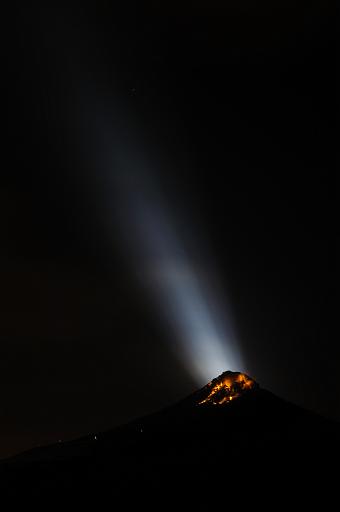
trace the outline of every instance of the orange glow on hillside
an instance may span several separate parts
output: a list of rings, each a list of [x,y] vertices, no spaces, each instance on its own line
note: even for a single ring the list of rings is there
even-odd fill
[[[255,381],[245,374],[236,372],[225,372],[217,378],[210,382],[203,390],[206,390],[207,396],[197,403],[200,405],[224,405],[239,397],[249,390],[253,389],[256,385]]]

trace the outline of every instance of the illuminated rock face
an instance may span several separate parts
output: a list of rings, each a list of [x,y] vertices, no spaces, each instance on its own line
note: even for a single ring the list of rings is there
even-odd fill
[[[254,389],[258,386],[255,381],[245,374],[237,372],[226,371],[206,385],[202,390],[202,395],[197,405],[214,405],[223,406],[238,398],[250,390]]]

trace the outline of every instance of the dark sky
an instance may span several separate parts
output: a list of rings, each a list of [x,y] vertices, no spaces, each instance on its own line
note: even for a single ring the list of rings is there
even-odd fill
[[[0,457],[27,447],[106,428],[168,404],[193,391],[196,385],[180,355],[171,349],[171,336],[146,298],[128,262],[124,246],[124,226],[113,207],[108,209],[102,195],[102,140],[110,123],[114,130],[124,127],[120,140],[132,137],[159,165],[153,172],[177,220],[189,216],[194,238],[206,242],[231,306],[246,369],[262,386],[294,402],[340,420],[339,348],[330,328],[333,276],[330,266],[332,201],[331,164],[332,160],[331,129],[334,101],[332,66],[333,31],[325,2],[245,2],[160,2],[131,2],[122,9],[104,1],[91,9],[13,8],[5,14],[6,92],[4,98],[6,137],[0,196],[1,247],[0,332]],[[111,144],[112,153],[119,152],[117,140]]]

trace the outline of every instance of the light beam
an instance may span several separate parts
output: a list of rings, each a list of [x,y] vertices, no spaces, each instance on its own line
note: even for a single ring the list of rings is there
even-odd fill
[[[91,99],[93,110],[90,123],[92,128],[93,164],[95,170],[97,191],[102,198],[110,222],[108,222],[109,236],[114,236],[118,229],[125,240],[126,253],[137,278],[144,289],[157,317],[161,319],[171,337],[175,354],[179,356],[200,386],[226,370],[244,371],[228,304],[212,265],[206,257],[206,251],[202,240],[195,239],[188,215],[178,216],[168,194],[161,193],[159,178],[162,174],[162,169],[148,159],[135,125],[127,115],[123,115],[124,108],[108,102],[105,109],[99,107],[104,102]]]

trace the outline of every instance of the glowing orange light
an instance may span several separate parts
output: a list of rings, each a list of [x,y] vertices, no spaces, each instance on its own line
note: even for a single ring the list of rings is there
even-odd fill
[[[199,405],[224,405],[244,394],[247,391],[253,389],[256,385],[255,381],[243,373],[233,372],[225,372],[206,386],[202,391],[206,390],[207,396],[198,402]]]

